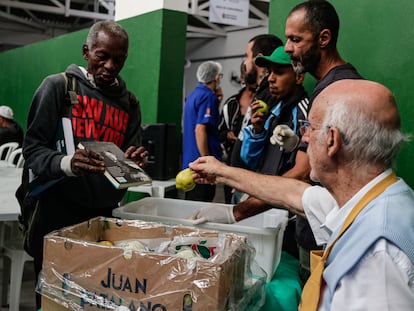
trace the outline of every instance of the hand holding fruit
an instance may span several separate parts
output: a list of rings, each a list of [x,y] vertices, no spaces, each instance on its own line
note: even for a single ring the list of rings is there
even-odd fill
[[[251,107],[252,111],[252,114],[250,118],[250,121],[253,127],[253,132],[256,133],[260,133],[264,128],[265,121],[267,117],[268,111],[268,106],[264,101],[260,100],[257,100],[252,103]]]
[[[190,191],[196,186],[196,184],[192,177],[194,173],[193,169],[188,168],[179,172],[176,176],[176,188],[181,190],[185,192]]]
[[[261,100],[257,100],[257,101],[261,106],[261,107],[256,109],[257,112],[260,112],[264,114],[265,116],[268,112],[268,106],[265,102]]]

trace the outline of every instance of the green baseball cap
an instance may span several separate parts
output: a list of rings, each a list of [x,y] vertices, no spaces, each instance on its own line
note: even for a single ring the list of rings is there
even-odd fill
[[[255,64],[260,67],[266,67],[270,64],[268,63],[273,63],[283,65],[291,65],[291,60],[289,56],[284,50],[284,46],[279,46],[281,47],[276,48],[270,56],[258,56],[255,60]]]

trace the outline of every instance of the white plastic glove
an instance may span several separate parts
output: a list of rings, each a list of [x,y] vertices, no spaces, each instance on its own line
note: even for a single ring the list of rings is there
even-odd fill
[[[274,145],[277,144],[284,148],[287,152],[291,152],[295,150],[299,144],[300,140],[300,138],[291,130],[289,126],[285,125],[279,125],[274,129],[273,134],[270,138],[270,142]]]
[[[236,222],[233,213],[233,205],[215,204],[207,207],[203,207],[190,217],[190,219],[193,219],[193,224],[195,225],[200,224],[206,222],[213,222],[218,223],[231,224]]]

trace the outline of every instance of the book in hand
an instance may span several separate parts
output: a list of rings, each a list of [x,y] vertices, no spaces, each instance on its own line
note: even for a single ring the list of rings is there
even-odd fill
[[[144,184],[151,184],[153,179],[140,167],[130,159],[125,158],[124,153],[118,146],[111,142],[87,141],[83,141],[78,144],[78,148],[89,150],[99,154],[104,158],[106,168],[104,174],[117,190]]]

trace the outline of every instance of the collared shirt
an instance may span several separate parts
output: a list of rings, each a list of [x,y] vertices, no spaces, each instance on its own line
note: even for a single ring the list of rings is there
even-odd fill
[[[189,163],[201,156],[197,143],[195,132],[195,128],[200,124],[205,125],[208,149],[209,155],[213,156],[220,160],[221,160],[222,151],[219,136],[219,132],[218,127],[220,116],[218,109],[219,105],[217,97],[213,91],[209,87],[202,83],[199,83],[193,91],[187,96],[184,107],[183,114],[183,142],[182,165],[182,169],[187,168]]]
[[[347,311],[354,310],[375,311],[379,310],[384,311],[398,310],[411,311],[414,305],[414,265],[403,251],[385,239],[379,239],[366,253],[354,269],[342,278],[336,289],[331,303],[324,304],[325,292],[329,289],[325,286],[319,311],[329,311],[324,309],[324,305],[330,305],[332,311]],[[311,187],[305,190],[302,200],[303,207],[312,229],[319,244],[325,244],[334,239],[333,232],[337,232],[352,209],[365,193],[380,181],[392,173],[390,168],[375,178],[365,186],[340,209],[336,202],[327,190],[321,187]]]
[[[338,204],[326,188],[318,186],[314,186],[306,189],[303,194],[302,199],[302,203],[306,216],[311,227],[317,244],[321,246],[327,243],[332,233],[332,227],[326,224],[327,217],[338,213],[339,209]]]
[[[332,233],[339,230],[347,216],[355,205],[371,188],[388,175],[391,174],[392,170],[388,169],[372,180],[355,194],[345,205],[340,208],[335,200],[326,188],[316,186],[307,188],[302,197],[302,202],[304,210],[315,236],[318,245],[326,245],[331,237]]]

